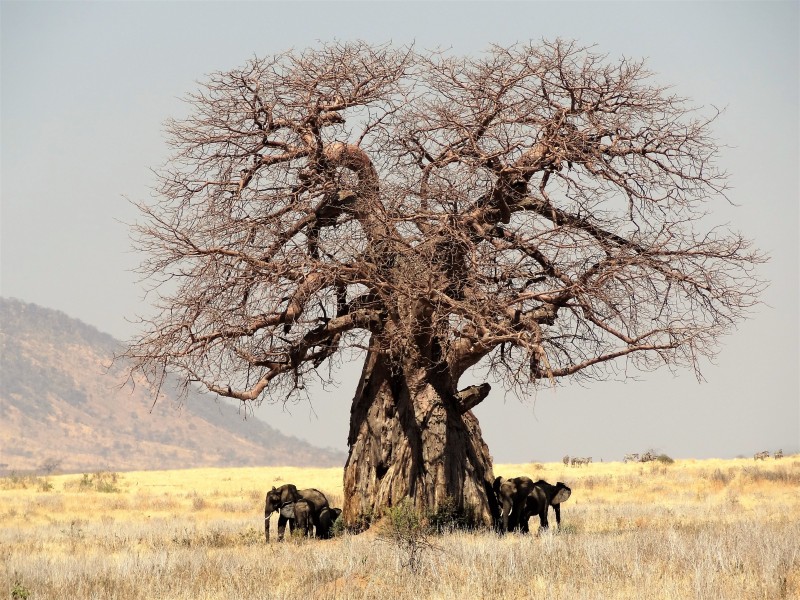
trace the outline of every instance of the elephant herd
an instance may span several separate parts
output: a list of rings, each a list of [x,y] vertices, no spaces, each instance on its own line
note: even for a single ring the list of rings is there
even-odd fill
[[[535,482],[525,476],[508,479],[496,477],[493,486],[499,510],[498,528],[505,532],[517,530],[525,533],[529,531],[528,520],[538,514],[541,528],[546,529],[548,525],[548,511],[551,506],[555,511],[557,525],[561,523],[560,505],[570,497],[571,489],[562,482],[552,485],[542,479]],[[284,484],[267,492],[265,502],[265,539],[268,544],[270,536],[270,518],[273,512],[279,511],[278,526],[278,541],[283,540],[287,523],[291,532],[296,529],[309,537],[332,538],[332,525],[341,514],[341,509],[330,507],[327,499],[323,493],[313,488],[298,490],[294,484]]]
[[[529,531],[528,520],[538,514],[541,529],[548,529],[548,508],[553,507],[556,517],[556,522],[560,526],[561,521],[560,504],[567,500],[571,494],[571,489],[562,482],[552,485],[543,480],[534,482],[526,476],[522,476],[509,479],[499,477],[495,479],[493,486],[500,509],[501,521],[497,526],[504,532],[518,530],[524,533]]]
[[[268,544],[270,535],[270,518],[273,512],[279,511],[278,528],[278,541],[283,540],[287,523],[291,533],[294,529],[303,532],[304,536],[311,537],[314,533],[317,538],[332,538],[332,526],[341,513],[341,509],[330,507],[327,499],[321,491],[313,488],[298,490],[294,484],[285,484],[277,488],[273,487],[266,495],[265,504],[265,539]]]

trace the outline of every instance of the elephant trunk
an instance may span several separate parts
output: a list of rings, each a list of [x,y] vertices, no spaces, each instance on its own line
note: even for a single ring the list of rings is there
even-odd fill
[[[493,483],[492,488],[496,495],[500,493],[500,489],[502,484],[505,480],[502,476],[497,476],[499,477],[496,477]]]
[[[265,539],[266,543],[269,543],[270,531],[270,519],[272,512],[267,513],[266,511],[265,514]]]

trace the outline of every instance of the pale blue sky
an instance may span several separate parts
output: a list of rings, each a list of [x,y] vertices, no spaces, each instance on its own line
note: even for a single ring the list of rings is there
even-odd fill
[[[704,365],[705,383],[698,383],[691,372],[639,374],[637,381],[596,383],[541,391],[523,403],[502,396],[499,386],[476,412],[496,461],[554,460],[566,453],[618,460],[624,453],[652,447],[676,457],[736,456],[764,449],[800,452],[800,389],[798,377],[798,227],[798,91],[800,19],[797,2],[549,2],[415,3],[12,2],[2,1],[2,120],[0,294],[61,310],[124,340],[136,331],[125,319],[148,310],[132,269],[140,259],[131,252],[127,225],[137,217],[125,198],[145,199],[154,180],[149,168],[159,166],[167,155],[161,123],[186,109],[179,99],[209,72],[239,66],[250,57],[315,45],[317,41],[358,39],[452,49],[455,53],[477,53],[491,44],[561,37],[595,45],[612,57],[646,58],[658,81],[697,103],[726,108],[713,130],[724,148],[720,163],[731,175],[733,208],[721,201],[712,205],[715,220],[742,231],[773,257],[760,273],[772,282],[761,307],[726,340],[716,363]],[[291,417],[278,406],[262,406],[256,414],[282,430],[326,446],[346,449],[347,421],[358,365],[344,371],[340,389],[315,395],[312,412],[307,404],[291,407]]]

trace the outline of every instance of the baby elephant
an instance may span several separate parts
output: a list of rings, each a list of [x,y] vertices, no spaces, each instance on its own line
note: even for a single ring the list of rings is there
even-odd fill
[[[562,482],[559,482],[554,486],[543,480],[539,480],[533,484],[533,487],[526,500],[525,510],[522,521],[522,531],[528,531],[528,521],[533,515],[538,514],[540,521],[540,527],[544,529],[548,528],[548,509],[551,505],[555,512],[557,524],[560,526],[561,521],[560,512],[560,504],[568,499],[571,494],[571,489]]]
[[[338,508],[330,508],[326,507],[321,510],[319,514],[319,525],[317,528],[317,537],[327,539],[333,538],[333,531],[332,531],[334,522],[338,519],[342,512],[342,509]]]
[[[314,509],[312,504],[305,500],[301,499],[293,503],[292,507],[293,511],[293,525],[296,530],[301,531],[303,536],[312,538],[314,526],[312,516]],[[290,533],[292,529],[292,522],[290,519]],[[283,508],[280,513],[283,514]],[[326,508],[322,510],[328,510]]]

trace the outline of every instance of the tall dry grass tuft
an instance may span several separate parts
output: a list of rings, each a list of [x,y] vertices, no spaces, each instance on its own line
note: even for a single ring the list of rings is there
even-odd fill
[[[497,473],[565,481],[574,492],[563,508],[563,528],[533,535],[453,531],[440,535],[428,534],[411,561],[403,535],[393,538],[375,531],[323,541],[292,538],[284,543],[263,543],[263,491],[280,481],[321,488],[330,497],[341,497],[341,470],[242,469],[120,474],[116,482],[117,491],[80,490],[81,475],[51,477],[51,491],[0,485],[0,592],[7,597],[140,599],[257,598],[293,599],[305,596],[323,599],[499,598],[598,599],[749,599],[800,598],[800,483],[800,458],[786,457],[781,464],[752,465],[752,461],[680,461],[667,465],[595,464],[576,470],[557,464],[496,466]],[[410,521],[399,520],[400,533]]]

